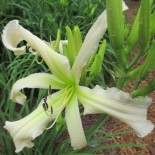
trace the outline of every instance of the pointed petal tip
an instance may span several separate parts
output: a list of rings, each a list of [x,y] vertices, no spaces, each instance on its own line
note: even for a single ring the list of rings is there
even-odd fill
[[[9,98],[15,102],[20,103],[18,104],[24,105],[25,102],[27,97],[23,94],[20,92],[15,93],[11,92],[11,97]]]
[[[24,46],[17,48],[16,47],[18,44],[22,39],[19,33],[17,33],[19,26],[19,21],[17,20],[13,20],[9,22],[4,28],[2,36],[2,40],[5,47],[12,51],[14,51],[14,54],[17,55],[21,55],[25,53],[26,47],[27,46]]]
[[[123,2],[123,11],[128,10],[128,6],[126,5],[124,1]]]

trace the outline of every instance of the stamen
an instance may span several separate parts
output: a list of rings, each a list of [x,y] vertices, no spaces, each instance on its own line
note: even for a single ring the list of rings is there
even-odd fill
[[[49,84],[48,95],[52,94],[51,84],[50,86]]]
[[[51,105],[51,114],[53,114],[53,109]]]
[[[45,111],[45,112],[48,116],[52,116],[52,114],[51,113],[47,113],[50,111]]]
[[[42,105],[45,112],[47,109],[46,104],[44,103]]]
[[[46,111],[48,108],[47,99],[47,95],[43,100],[44,100],[44,103],[46,107]]]
[[[45,112],[48,116],[52,116],[53,112],[53,110],[51,106],[51,110],[50,114],[46,112],[49,112],[48,108],[47,97],[47,96],[43,99],[44,101],[44,103],[42,105]]]
[[[41,57],[41,61],[39,61],[39,57],[40,55],[38,53],[35,55],[35,59],[38,64],[42,64],[43,63],[43,59]]]

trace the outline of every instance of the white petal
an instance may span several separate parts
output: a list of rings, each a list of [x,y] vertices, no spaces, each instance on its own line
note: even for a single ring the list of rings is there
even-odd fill
[[[52,89],[61,89],[65,87],[65,84],[57,79],[56,77],[50,74],[44,73],[35,73],[37,74],[32,74],[27,77],[21,79],[17,81],[16,82],[13,86],[11,92],[11,96],[10,98],[15,102],[16,102],[20,104],[24,104],[25,100],[26,100],[26,96],[21,93],[20,90],[24,88],[43,88],[48,89],[50,85]]]
[[[144,121],[136,122],[137,123],[130,121],[126,122],[126,124],[127,124],[132,128],[135,130],[137,136],[142,138],[147,135],[149,134],[147,133],[149,133],[153,130],[154,126],[151,121],[147,120],[148,121]]]
[[[83,68],[86,64],[91,55],[96,52],[96,51],[98,47],[99,42],[103,36],[106,30],[107,30],[107,26],[106,11],[104,11],[99,17],[95,23],[93,25],[87,34],[80,50],[73,65],[72,70],[74,77],[78,83],[81,75],[81,72]]]
[[[87,143],[83,129],[81,120],[79,110],[77,98],[75,95],[70,101],[66,107],[65,116],[67,126],[68,130],[71,140],[71,145],[73,148],[74,149],[79,149],[84,147],[88,144]]]
[[[52,116],[55,118],[57,118],[63,110],[68,103],[69,98],[67,98],[66,94],[66,90],[64,89],[61,90],[51,95],[47,96],[47,98],[46,102],[47,102],[49,106],[48,112],[50,115],[51,111],[50,107],[52,107]],[[44,99],[39,103],[39,106],[43,106],[41,105],[45,102]]]
[[[38,107],[36,110],[29,115],[22,119],[18,121],[12,122],[10,122],[6,121],[4,128],[8,130],[13,138],[14,144],[15,142],[16,151],[15,151],[16,153],[20,151],[25,147],[33,147],[34,143],[33,145],[32,141],[30,141],[41,135],[45,128],[52,119],[52,118],[45,113],[43,108],[42,107]]]
[[[51,71],[58,77],[61,79],[63,79],[65,81],[71,80],[70,66],[68,61],[67,57],[61,55],[57,53],[48,46],[45,42],[40,39],[24,28],[20,25],[19,24],[18,20],[12,20],[14,21],[10,21],[5,27],[3,31],[2,38],[2,40],[4,44],[7,48],[16,52],[16,56],[18,54],[22,54],[25,48],[26,47],[17,48],[17,44],[21,41],[24,40],[35,50],[39,53],[46,63]],[[63,74],[63,78],[62,76]]]
[[[154,126],[148,119],[147,121],[147,110],[152,101],[151,98],[147,97],[136,98],[132,99],[130,95],[116,88],[108,88],[107,90],[103,90],[101,87],[97,86],[95,88],[91,90],[91,89],[84,87],[79,87],[78,90],[78,98],[85,108],[85,114],[96,113],[106,113],[112,116],[117,118],[128,125],[136,131],[137,136],[142,137],[146,136],[147,135],[153,130]]]
[[[14,122],[10,122],[6,121],[4,128],[8,130],[13,139],[16,148],[16,152],[22,151],[21,150],[25,147],[33,147],[34,143],[33,145],[32,140],[41,135],[46,128],[49,123],[50,122],[57,118],[64,108],[66,106],[61,104],[64,99],[65,95],[63,95],[64,91],[65,90],[61,90],[61,91],[47,97],[47,101],[46,101],[48,105],[48,108],[45,113],[45,111],[42,105],[43,101],[41,101],[37,109],[32,112],[32,113],[20,120]],[[52,112],[50,111],[51,109],[52,106]]]
[[[122,6],[123,4],[123,11],[127,10],[128,8],[124,1],[123,2]]]
[[[90,29],[87,34],[80,50],[78,55],[77,56],[74,64],[73,65],[72,70],[75,80],[76,78],[77,83],[79,82],[81,74],[81,72],[83,68],[86,64],[91,55],[96,52],[97,48],[100,41],[107,29],[107,20],[106,9],[98,18],[91,28]],[[123,10],[126,10],[127,8],[127,7],[123,1]]]
[[[18,47],[17,49],[17,46],[23,39],[22,35],[20,33],[16,33],[16,26],[12,26],[9,24],[4,28],[3,32],[2,37],[3,44],[9,49],[15,52],[13,53],[16,55],[20,55],[24,54],[26,49],[25,50],[26,46]]]

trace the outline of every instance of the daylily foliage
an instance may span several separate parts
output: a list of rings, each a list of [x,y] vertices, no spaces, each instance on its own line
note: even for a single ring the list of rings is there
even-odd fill
[[[139,137],[143,137],[150,133],[153,130],[154,126],[147,118],[147,109],[152,101],[149,97],[133,98],[128,94],[116,88],[109,88],[105,90],[98,86],[93,89],[79,85],[81,74],[83,69],[91,55],[95,53],[98,47],[99,43],[107,29],[106,10],[99,17],[87,34],[83,43],[71,68],[67,57],[54,51],[54,50],[43,41],[21,26],[17,20],[10,21],[6,26],[3,31],[2,39],[5,46],[10,50],[14,51],[15,55],[20,55],[25,53],[26,46],[18,47],[17,46],[20,41],[25,40],[31,48],[38,52],[46,63],[52,73],[53,74],[43,73],[35,73],[19,80],[13,85],[11,92],[11,98],[13,101],[23,105],[27,97],[19,91],[24,88],[41,88],[48,89],[50,85],[51,89],[59,90],[55,93],[51,94],[47,97],[47,100],[43,99],[37,108],[32,113],[20,120],[13,122],[6,121],[4,128],[8,130],[13,138],[16,148],[16,152],[20,151],[25,147],[32,147],[33,145],[32,140],[43,133],[44,130],[48,128],[48,124],[53,121],[55,122],[65,108],[65,118],[71,141],[71,144],[74,149],[79,149],[87,145],[87,141],[83,130],[81,118],[80,119],[79,104],[81,104],[84,108],[84,114],[106,113],[124,122],[134,129],[136,133]],[[127,9],[124,3],[123,5],[123,10]],[[46,109],[43,108],[46,102]]]

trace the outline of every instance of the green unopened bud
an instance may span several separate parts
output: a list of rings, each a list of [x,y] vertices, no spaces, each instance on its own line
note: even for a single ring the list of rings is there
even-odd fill
[[[112,46],[115,50],[118,50],[122,48],[124,43],[124,26],[123,13],[122,4],[122,0],[106,0],[107,19],[108,23],[108,31],[110,39]]]
[[[61,32],[59,28],[57,31],[57,37],[55,43],[54,41],[54,45],[52,45],[54,50],[57,51],[58,51],[60,42],[61,34]]]
[[[137,79],[138,75],[141,70],[143,66],[143,64],[139,66],[133,70],[128,73],[127,72],[126,78],[132,80],[133,79]]]
[[[102,67],[104,56],[105,51],[106,47],[106,40],[104,40],[101,45],[99,49],[99,51],[96,55],[94,60],[90,68],[90,71],[89,76],[86,80],[87,85],[88,85],[100,75],[102,68]]]
[[[76,49],[74,37],[72,31],[69,26],[66,26],[66,30],[68,41],[67,52],[67,56],[69,60],[71,67],[73,65],[76,55]]]
[[[127,44],[129,48],[128,52],[130,52],[131,49],[134,48],[134,47],[138,40],[138,36],[139,24],[140,10],[142,8],[139,8],[138,12],[134,21],[134,23],[130,32],[128,39]]]
[[[140,18],[139,19],[139,36],[138,34],[139,43],[141,50],[145,49],[149,45],[150,39],[150,23],[151,11],[150,0],[141,0]]]
[[[151,36],[155,35],[155,10],[151,15]]]
[[[80,30],[78,26],[75,26],[73,30],[73,32],[68,25],[67,27],[66,25],[66,31],[68,40],[68,44],[66,46],[65,45],[63,49],[64,51],[63,50],[64,55],[66,55],[69,60],[71,66],[72,66],[79,51],[82,45],[82,39]]]
[[[96,5],[91,9],[90,16],[91,18],[94,14],[97,7],[97,5]]]
[[[141,70],[140,69],[138,79],[142,80],[146,78],[149,74],[155,67],[155,61],[154,63],[155,53],[155,41],[153,41],[153,42],[146,58],[146,59],[142,65]]]
[[[139,90],[136,90],[131,93],[132,97],[145,96],[149,94],[155,90],[155,78],[153,78],[153,80],[148,84],[149,85]]]
[[[130,49],[134,48],[134,47],[136,44],[138,40],[138,32],[139,34],[141,30],[139,30],[140,15],[141,5],[140,7],[137,14],[135,19],[134,22],[134,23],[131,30],[128,38],[127,45],[129,49],[127,53],[133,50]],[[150,0],[150,7],[152,3],[152,0]],[[142,31],[141,33],[143,33]]]
[[[68,54],[67,49],[67,45],[65,43],[63,46],[63,55],[64,55],[68,58],[69,57]]]
[[[68,4],[68,0],[60,0],[60,4],[63,6],[67,6]]]
[[[76,49],[76,55],[77,55],[82,45],[82,39],[80,30],[78,26],[74,26],[73,35],[74,33],[74,38],[76,45],[75,43]]]

